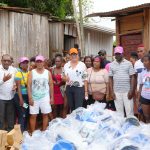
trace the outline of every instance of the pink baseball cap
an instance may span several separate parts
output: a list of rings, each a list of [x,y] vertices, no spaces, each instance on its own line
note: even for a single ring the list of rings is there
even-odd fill
[[[119,46],[117,46],[116,48],[115,46],[114,52],[115,54],[118,53],[122,54],[124,52],[123,47]]]
[[[27,61],[29,62],[29,59],[26,57],[22,57],[19,59],[19,63],[21,63]]]
[[[42,56],[42,55],[38,55],[38,57],[37,55],[35,61],[40,61],[38,60],[43,61],[46,59]]]

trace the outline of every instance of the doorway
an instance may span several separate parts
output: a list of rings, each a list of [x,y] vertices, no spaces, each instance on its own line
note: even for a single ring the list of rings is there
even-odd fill
[[[74,44],[76,44],[76,40],[77,41],[75,37],[67,35],[64,35],[64,53],[67,53],[70,49],[70,48],[74,47]]]
[[[130,53],[134,51],[136,52],[137,50],[138,45],[142,44],[143,42],[142,33],[137,33],[133,34],[123,35],[120,37],[120,41],[121,45],[124,49],[124,54],[125,58],[129,60],[130,56]]]

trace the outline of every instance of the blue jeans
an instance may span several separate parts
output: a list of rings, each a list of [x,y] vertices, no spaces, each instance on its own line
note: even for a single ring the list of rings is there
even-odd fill
[[[66,94],[68,102],[68,104],[71,110],[72,111],[78,108],[83,106],[83,101],[85,96],[84,93],[84,87],[79,87],[71,86],[73,87],[67,86],[66,89]]]
[[[14,98],[15,110],[16,114],[15,112],[15,118],[18,118],[18,122],[21,126],[21,128],[22,132],[26,130],[27,130],[27,126],[29,118],[29,106],[27,109],[21,106],[20,105],[19,101],[19,97],[17,93],[16,93]],[[29,104],[28,99],[28,95],[22,95],[24,102],[25,103]]]

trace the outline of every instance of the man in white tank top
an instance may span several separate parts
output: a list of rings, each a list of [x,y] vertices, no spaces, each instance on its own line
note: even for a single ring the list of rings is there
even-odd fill
[[[53,83],[51,75],[49,71],[45,69],[44,68],[44,57],[39,55],[38,57],[37,55],[35,62],[36,62],[36,66],[37,68],[33,70],[29,73],[28,80],[28,92],[30,108],[30,122],[31,134],[35,129],[37,113],[38,115],[40,109],[43,117],[43,125],[42,130],[46,130],[46,129],[48,125],[48,114],[52,111],[50,103],[53,103]]]

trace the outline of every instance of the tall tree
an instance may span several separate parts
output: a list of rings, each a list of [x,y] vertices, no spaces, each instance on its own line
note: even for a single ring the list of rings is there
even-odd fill
[[[84,34],[84,23],[89,20],[85,19],[86,14],[88,13],[87,10],[89,9],[89,5],[91,8],[91,0],[72,0],[72,2],[74,13],[74,17],[76,21],[78,35],[79,39],[79,44],[81,49],[81,53],[84,57],[86,53],[85,51],[85,47]]]
[[[78,16],[78,12],[76,8],[77,8],[76,0],[72,0],[73,9],[74,11],[73,10],[74,14],[74,17],[76,22],[78,37],[79,41],[79,45],[81,49],[81,54],[82,52],[82,45],[81,40],[82,42],[81,37],[81,35],[80,30],[81,32],[80,26],[80,22]]]
[[[3,3],[8,5],[9,6],[17,7],[30,8],[33,10],[35,10],[41,12],[46,12],[51,13],[51,14],[60,18],[63,19],[67,16],[69,16],[73,14],[73,10],[71,0],[0,0],[0,3]]]
[[[85,56],[85,48],[84,35],[84,31],[83,18],[83,13],[82,0],[79,0],[79,11],[80,25],[80,29],[81,33],[80,31],[81,35],[81,47],[82,55]]]

